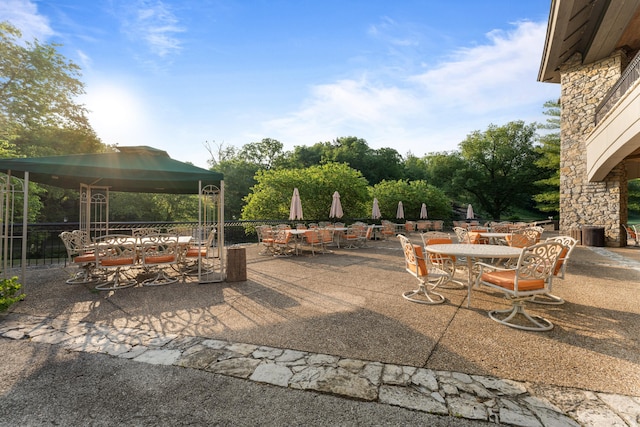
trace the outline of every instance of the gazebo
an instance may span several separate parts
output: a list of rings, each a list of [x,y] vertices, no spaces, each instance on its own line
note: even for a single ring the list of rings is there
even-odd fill
[[[210,226],[216,226],[216,246],[222,249],[224,245],[224,182],[222,174],[171,159],[165,151],[145,146],[117,147],[117,152],[82,154],[42,157],[0,159],[0,172],[6,173],[0,179],[2,234],[2,255],[4,272],[6,268],[9,240],[13,238],[10,226],[13,216],[13,195],[21,191],[24,195],[23,211],[28,212],[28,181],[55,186],[60,188],[80,190],[80,228],[92,235],[99,233],[108,233],[108,191],[145,193],[190,194],[199,195],[199,205],[198,226],[200,231]],[[23,215],[22,240],[22,280],[24,281],[26,258],[27,215]],[[223,250],[219,250],[222,280],[224,278],[225,254]],[[22,189],[17,191],[11,177],[19,178]]]

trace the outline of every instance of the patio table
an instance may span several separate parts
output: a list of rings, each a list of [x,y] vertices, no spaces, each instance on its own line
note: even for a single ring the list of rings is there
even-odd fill
[[[471,292],[473,285],[473,279],[472,270],[474,260],[486,258],[513,259],[520,256],[522,249],[503,245],[483,244],[476,244],[458,243],[456,244],[439,244],[427,245],[425,248],[427,252],[445,255],[449,255],[459,257],[466,257],[468,272],[468,286],[467,307],[470,307]]]

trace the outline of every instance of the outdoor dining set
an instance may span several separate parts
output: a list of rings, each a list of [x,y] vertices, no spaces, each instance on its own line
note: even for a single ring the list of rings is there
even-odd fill
[[[369,225],[361,222],[357,222],[348,226],[340,222],[333,223],[325,222],[306,224],[297,224],[294,229],[288,224],[280,224],[275,226],[263,225],[256,227],[259,242],[262,247],[261,254],[280,256],[300,255],[305,251],[311,251],[312,255],[316,253],[331,253],[330,247],[353,249],[366,247],[367,241],[373,238],[377,228],[382,228],[376,225]]]
[[[107,234],[91,239],[85,230],[64,231],[60,235],[67,251],[69,263],[80,267],[79,271],[66,281],[67,284],[94,284],[96,290],[105,291],[127,288],[140,284],[144,286],[159,286],[186,280],[186,276],[205,273],[216,257],[213,246],[215,229],[205,230],[201,233],[189,227],[180,227],[163,231],[150,228],[133,230],[132,234]]]
[[[467,308],[471,305],[472,288],[487,287],[501,292],[512,306],[505,310],[492,310],[488,313],[490,318],[502,324],[515,328],[533,331],[547,331],[553,329],[553,324],[545,318],[531,314],[525,308],[525,302],[555,305],[562,305],[565,301],[552,293],[553,280],[557,278],[563,279],[567,263],[578,241],[570,236],[556,236],[541,240],[543,229],[532,225],[510,228],[498,223],[481,227],[454,227],[455,240],[446,232],[429,232],[420,234],[421,242],[416,243],[406,236],[398,234],[404,254],[405,269],[419,281],[418,288],[403,293],[404,299],[424,304],[441,304],[447,300],[440,289],[467,289]],[[466,269],[467,275],[465,282],[455,278],[458,269]]]

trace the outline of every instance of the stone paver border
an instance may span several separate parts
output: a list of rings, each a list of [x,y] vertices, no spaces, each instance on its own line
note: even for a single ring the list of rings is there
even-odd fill
[[[131,328],[117,329],[90,323],[71,323],[62,320],[11,313],[0,319],[0,336],[14,340],[27,339],[36,342],[62,346],[72,351],[100,353],[150,364],[171,365],[203,370],[217,374],[231,376],[276,386],[331,394],[359,400],[377,402],[445,416],[452,416],[519,426],[640,426],[640,397],[628,396],[521,382],[498,378],[345,358],[336,356],[249,344],[236,343],[200,337],[162,334],[152,331]]]

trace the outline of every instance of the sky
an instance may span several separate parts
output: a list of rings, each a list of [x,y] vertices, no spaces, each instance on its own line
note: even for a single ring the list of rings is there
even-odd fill
[[[0,0],[0,21],[8,21],[21,30],[26,40],[60,44],[57,51],[81,67],[86,94],[77,101],[88,107],[90,123],[103,143],[121,146],[147,145],[166,151],[172,158],[208,168],[209,152],[206,147],[236,147],[270,138],[281,142],[285,151],[349,136],[365,139],[370,148],[393,148],[403,156],[455,150],[470,133],[517,120],[545,123],[544,102],[559,99],[560,85],[537,82],[551,0],[201,0]]]

